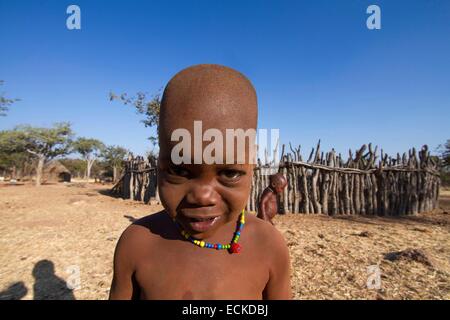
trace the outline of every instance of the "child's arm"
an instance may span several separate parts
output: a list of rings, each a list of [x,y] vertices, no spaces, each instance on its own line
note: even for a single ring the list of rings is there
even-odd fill
[[[265,190],[262,195],[260,201],[258,216],[258,218],[260,218],[266,221],[268,221],[272,223],[273,225],[273,223],[270,218],[268,216],[266,211],[267,203],[269,200],[269,195]]]
[[[271,263],[269,273],[269,280],[263,292],[263,299],[268,300],[284,300],[291,299],[290,272],[290,260],[288,248],[282,235],[275,228],[272,237],[272,245]]]
[[[128,247],[127,243],[129,243],[127,235],[128,228],[123,234],[119,240],[115,250],[114,259],[113,274],[113,278],[110,291],[109,300],[128,300],[133,298],[133,279],[134,267],[130,256],[131,252]]]

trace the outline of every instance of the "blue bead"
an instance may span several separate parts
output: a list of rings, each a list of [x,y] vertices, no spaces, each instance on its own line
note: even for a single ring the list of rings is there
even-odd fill
[[[238,235],[240,235],[240,231],[239,231],[235,233]]]
[[[221,249],[222,245],[220,244],[218,244],[218,249]]]

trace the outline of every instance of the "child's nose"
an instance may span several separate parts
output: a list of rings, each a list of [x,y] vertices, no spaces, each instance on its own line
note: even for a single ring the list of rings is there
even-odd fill
[[[189,204],[199,206],[213,206],[217,204],[219,196],[212,185],[208,184],[202,184],[198,183],[193,183],[187,195],[186,200]]]

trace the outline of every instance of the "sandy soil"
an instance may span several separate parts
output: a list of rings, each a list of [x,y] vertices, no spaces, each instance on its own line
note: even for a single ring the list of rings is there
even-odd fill
[[[159,207],[111,197],[106,193],[108,186],[75,183],[46,185],[39,188],[29,185],[8,186],[0,183],[0,299],[107,299],[112,271],[112,258],[116,242],[121,233],[133,220],[157,211]],[[450,299],[450,192],[442,191],[441,210],[416,216],[400,218],[360,217],[351,216],[337,217],[294,215],[277,216],[276,225],[284,234],[291,253],[292,273],[292,287],[296,299]],[[380,272],[380,282],[376,281],[377,267]],[[67,284],[77,289],[68,290]]]

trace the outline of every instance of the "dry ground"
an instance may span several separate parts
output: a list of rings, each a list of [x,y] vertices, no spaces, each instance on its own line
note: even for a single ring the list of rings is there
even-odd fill
[[[442,194],[441,209],[434,212],[406,218],[338,217],[295,215],[277,216],[276,225],[284,234],[291,253],[292,271],[292,288],[296,299],[450,299],[450,192],[444,190]],[[160,206],[151,206],[110,197],[105,192],[108,186],[75,184],[65,184],[45,185],[39,188],[29,185],[8,186],[4,184],[0,186],[0,299],[107,299],[111,277],[112,258],[115,245],[122,231],[135,219],[159,210]],[[381,274],[381,287],[377,289],[367,289],[368,276],[374,275],[366,269],[373,265],[378,266]],[[66,283],[75,284],[73,274],[79,266],[81,288],[73,291],[67,289]]]

